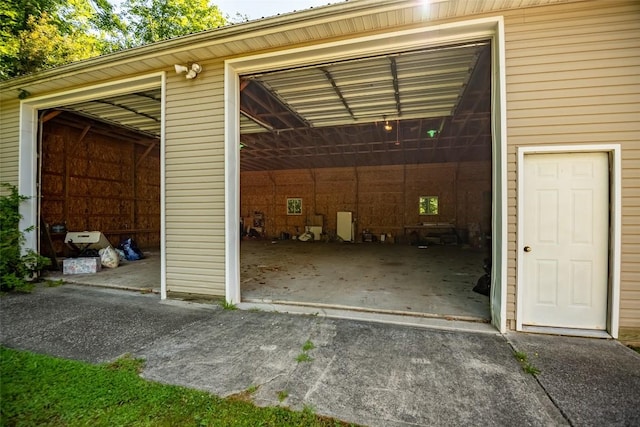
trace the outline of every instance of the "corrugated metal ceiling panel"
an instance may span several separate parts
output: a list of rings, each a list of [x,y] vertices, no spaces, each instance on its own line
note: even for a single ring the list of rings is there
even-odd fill
[[[303,117],[314,127],[332,126],[342,124],[351,124],[419,117],[423,118],[447,116],[452,114],[476,62],[479,50],[488,43],[475,43],[467,45],[428,50],[400,53],[368,58],[263,74],[250,77],[264,85],[285,105]],[[242,127],[243,132],[249,128]]]
[[[93,117],[105,122],[137,130],[144,133],[158,137],[160,136],[161,93],[159,87],[158,89],[126,94],[79,103],[60,106],[60,110],[72,111],[88,117]]]

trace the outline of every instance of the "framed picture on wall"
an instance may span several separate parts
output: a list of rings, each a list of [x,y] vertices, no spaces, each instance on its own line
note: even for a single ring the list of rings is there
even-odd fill
[[[287,215],[302,215],[302,199],[300,198],[288,198],[287,201]]]

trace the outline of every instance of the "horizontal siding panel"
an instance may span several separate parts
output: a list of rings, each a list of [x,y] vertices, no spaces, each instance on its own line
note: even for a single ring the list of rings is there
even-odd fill
[[[189,187],[184,189],[176,190],[167,190],[165,193],[167,197],[184,197],[188,198],[195,197],[206,197],[209,201],[217,203],[224,203],[224,195],[207,185],[205,189],[197,189]]]
[[[606,132],[610,140],[612,134],[620,134],[638,132],[640,129],[640,121],[636,122],[624,121],[626,122],[610,123],[605,122],[597,123],[581,123],[573,124],[578,120],[571,120],[571,123],[559,124],[545,124],[544,120],[535,121],[533,126],[525,126],[521,127],[515,126],[510,126],[509,131],[509,136],[528,135],[533,132],[538,135],[556,135],[560,136],[564,134],[568,134],[577,135],[581,134],[596,135],[596,134]]]
[[[535,44],[528,46],[524,42],[522,47],[507,41],[506,58],[510,64],[516,67],[531,64],[539,65],[544,64],[553,65],[562,63],[562,54],[567,55],[566,60],[571,63],[577,63],[580,69],[581,61],[586,61],[590,59],[594,61],[594,68],[600,68],[598,61],[609,58],[634,58],[630,50],[637,49],[639,42],[633,36],[634,30],[625,32],[609,33],[616,35],[608,40],[601,38],[594,42],[570,43],[559,43],[545,44],[545,39],[536,39]],[[594,29],[594,35],[598,31]]]
[[[201,118],[208,119],[214,121],[219,121],[219,117],[224,117],[224,109],[216,111],[215,109],[202,110],[198,109],[194,111],[193,106],[185,107],[183,112],[176,109],[167,112],[171,114],[171,120],[176,120],[203,119]],[[211,115],[212,111],[215,115],[213,116]]]
[[[636,94],[640,93],[640,89],[634,84],[621,85],[619,81],[617,84],[612,84],[606,87],[600,86],[596,86],[584,88],[571,88],[573,89],[562,88],[552,91],[537,91],[534,84],[529,86],[530,93],[522,90],[516,91],[509,89],[507,93],[508,109],[515,108],[519,106],[512,106],[511,103],[521,101],[540,100],[551,99],[549,100],[560,99],[577,99],[577,102],[580,102],[580,98],[587,97],[594,98],[616,96],[620,95],[625,96],[631,94]],[[526,108],[526,104],[519,107]]]
[[[633,141],[638,135],[634,132],[615,132],[591,134],[587,133],[572,134],[570,133],[558,135],[548,133],[540,134],[529,134],[522,131],[515,135],[508,134],[510,144],[519,145],[529,145],[533,144],[538,145],[565,144],[600,144],[621,143],[627,141]]]
[[[180,285],[175,287],[171,286],[167,286],[168,292],[173,292],[187,294],[194,294],[210,296],[217,297],[224,297],[225,290],[224,281],[222,284],[216,283],[207,284],[206,286],[202,286],[199,282],[193,282],[183,281]]]
[[[533,116],[518,118],[520,119],[510,117],[509,121],[510,127],[516,128],[519,127],[540,126],[551,127],[552,131],[554,126],[564,126],[568,123],[581,126],[580,131],[589,130],[588,126],[593,126],[595,130],[600,129],[604,126],[615,126],[618,130],[620,125],[623,131],[632,131],[640,128],[640,124],[631,122],[630,121],[637,117],[637,113],[622,111],[617,114],[611,114],[602,112],[598,114],[557,115],[541,116]]]
[[[220,269],[203,270],[204,274],[192,274],[194,269],[177,269],[171,268],[171,271],[167,271],[167,281],[174,281],[179,283],[183,286],[197,287],[204,291],[210,288],[213,290],[219,287],[217,283],[221,283],[224,289],[224,280],[219,282],[215,279],[218,277],[224,277],[224,274],[220,274]],[[178,285],[170,288],[173,291],[180,292]]]
[[[631,76],[625,80],[617,78],[600,77],[587,79],[540,81],[533,81],[509,84],[509,92],[513,94],[520,92],[538,91],[544,93],[551,91],[554,96],[553,90],[558,92],[554,95],[575,96],[590,96],[592,90],[597,90],[608,89],[612,87],[621,87],[632,86],[629,88],[633,93],[639,89],[632,87],[640,82],[640,76],[637,75],[625,74]],[[575,91],[577,90],[588,90],[580,94]]]
[[[210,168],[213,164],[219,168],[220,164],[224,165],[224,156],[216,153],[209,152],[208,156],[204,154],[199,155],[195,152],[197,154],[189,153],[185,153],[175,156],[171,156],[172,170],[179,170],[178,167],[187,166],[194,166],[199,165],[204,168]],[[186,154],[192,154],[190,156]]]
[[[221,121],[218,125],[209,122],[209,125],[203,124],[200,126],[193,128],[186,124],[182,126],[171,127],[167,127],[166,134],[167,147],[171,146],[175,140],[179,145],[180,142],[187,143],[191,141],[195,143],[200,143],[212,136],[213,132],[216,134],[220,134],[220,144],[223,144],[224,139],[222,134],[224,127]]]
[[[209,220],[213,220],[217,219],[216,216],[224,215],[224,205],[211,203],[207,203],[203,201],[202,203],[188,205],[183,207],[171,207],[166,210],[166,215],[171,217],[171,222],[178,222],[185,219],[194,217]],[[196,210],[195,206],[199,207]]]
[[[595,109],[599,109],[603,112],[614,112],[618,109],[625,111],[634,111],[638,106],[637,101],[640,95],[640,89],[634,91],[633,89],[629,92],[618,94],[608,94],[599,96],[563,97],[521,100],[515,100],[509,103],[509,118],[513,117],[517,118],[525,116],[529,114],[536,116],[549,114],[548,111],[556,112],[561,115],[577,114],[582,114],[582,109],[588,113]]]
[[[210,155],[219,156],[220,158],[224,158],[224,147],[219,143],[212,147],[212,143],[204,141],[199,143],[194,142],[186,143],[182,143],[182,141],[175,141],[172,145],[165,150],[166,155],[173,159],[177,159],[183,157],[189,157],[205,155]]]
[[[214,178],[221,175],[216,175],[216,173],[219,173],[219,168],[223,167],[224,163],[221,163],[221,165],[210,165],[209,167],[195,168],[189,168],[182,166],[177,167],[173,167],[167,166],[166,168],[167,176],[171,175],[175,175],[176,178],[180,178],[189,177],[194,180],[195,181],[205,181],[203,180]],[[194,178],[200,178],[198,179],[193,179]],[[166,180],[169,181],[169,178]]]
[[[623,25],[633,20],[633,16],[637,14],[637,7],[630,2],[619,5],[614,5],[608,0],[599,2],[589,2],[587,6],[582,4],[582,8],[568,8],[563,10],[559,8],[548,8],[549,13],[539,10],[533,10],[527,14],[525,23],[516,16],[511,17],[507,15],[505,22],[506,27],[509,27],[509,40],[540,38],[548,37],[556,32],[560,35],[567,35],[577,31],[585,32],[599,27],[614,28],[618,25]]]
[[[628,243],[623,243],[621,246],[622,253],[629,256],[633,256],[632,255],[637,257],[640,253],[640,243],[632,243],[626,242]],[[640,262],[640,259],[635,259],[633,260],[628,260],[625,262]]]
[[[19,163],[19,104],[16,100],[12,102],[4,102],[0,104],[0,182],[18,185]]]
[[[623,186],[622,191],[623,198],[627,199],[634,198],[639,198],[640,196],[640,188],[634,185],[628,186],[628,183],[625,182]]]
[[[171,240],[175,241],[177,246],[175,247],[186,248],[191,248],[202,249],[202,243],[207,243],[213,248],[217,247],[220,248],[224,247],[224,226],[218,227],[218,233],[215,228],[206,228],[202,225],[201,227],[185,228],[178,229],[173,232],[167,234],[167,239],[171,238]]]
[[[193,236],[194,239],[198,239],[207,235],[211,235],[217,231],[215,230],[224,230],[225,218],[212,218],[212,215],[198,216],[185,215],[184,213],[169,221],[167,221],[167,228],[171,227],[167,234],[168,237],[174,237],[178,239],[182,236],[188,235]]]
[[[630,2],[587,2],[530,9],[522,16],[507,14],[505,21],[506,59],[508,163],[508,256],[510,265],[516,261],[516,175],[515,146],[561,144],[621,144],[623,160],[623,197],[621,281],[622,308],[620,312],[621,324],[640,323],[639,289],[640,283],[640,142],[640,54],[640,4]],[[508,277],[508,295],[515,300],[516,290],[516,271]],[[509,320],[513,321],[516,314],[509,311]]]
[[[620,304],[621,310],[627,310],[631,312],[630,314],[635,311],[640,310],[640,300],[638,300],[630,299],[628,295],[622,295],[621,301]],[[631,318],[631,316],[628,317]]]
[[[204,283],[211,283],[213,277],[220,273],[223,278],[224,276],[224,264],[209,263],[205,265],[208,267],[201,266],[196,269],[185,266],[183,267],[178,263],[172,262],[171,269],[167,268],[167,277],[175,278],[180,277],[180,280],[191,281],[193,282],[200,281]]]
[[[171,182],[166,184],[166,191],[178,192],[182,190],[212,190],[210,181],[203,181],[195,182],[191,179],[182,179],[174,178]],[[174,195],[177,197],[180,195],[179,193]],[[218,193],[219,189],[215,191]]]
[[[200,251],[200,253],[190,254],[176,253],[178,254],[172,254],[172,261],[176,263],[180,263],[181,266],[183,262],[193,262],[206,263],[210,262],[212,258],[217,257],[223,256],[224,258],[225,252],[224,246],[220,249],[215,249],[209,248],[205,251]]]
[[[626,76],[634,76],[640,64],[640,57],[626,57],[626,58],[614,60],[609,59],[589,60],[580,62],[576,62],[549,64],[530,64],[519,67],[515,66],[510,66],[508,83],[513,84],[524,83],[529,82],[531,74],[541,74],[535,77],[540,81],[561,81],[570,80],[574,81],[601,78],[613,79]],[[640,49],[640,44],[637,45],[636,49]]]
[[[632,20],[626,19],[616,21],[616,31],[610,28],[611,23],[601,22],[595,27],[587,27],[583,26],[560,28],[556,27],[537,36],[535,46],[531,45],[529,33],[524,39],[519,38],[519,34],[511,32],[506,38],[510,51],[515,57],[519,56],[525,56],[528,51],[536,52],[534,50],[543,48],[547,49],[551,48],[580,50],[593,44],[614,42],[618,40],[625,39],[633,40],[633,33],[637,28],[637,23]]]

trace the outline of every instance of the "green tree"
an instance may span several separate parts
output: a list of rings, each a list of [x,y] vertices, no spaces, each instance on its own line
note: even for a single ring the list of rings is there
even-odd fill
[[[207,0],[127,0],[123,5],[123,11],[121,18],[128,23],[127,39],[126,43],[127,47],[138,46],[218,27],[226,24],[226,20],[217,6],[213,5]]]
[[[0,0],[0,79],[12,77],[25,74],[109,52],[122,47],[118,41],[126,28],[107,0]]]

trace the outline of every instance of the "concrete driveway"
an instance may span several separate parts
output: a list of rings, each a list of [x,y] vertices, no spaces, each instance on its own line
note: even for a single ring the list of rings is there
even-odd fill
[[[30,295],[9,295],[0,299],[0,340],[5,346],[95,363],[112,360],[127,352],[146,359],[144,378],[206,390],[225,397],[257,386],[253,401],[259,405],[285,405],[297,410],[309,405],[318,413],[361,424],[379,426],[482,425],[640,425],[640,355],[614,341],[537,335],[484,333],[441,330],[311,316],[251,311],[228,311],[211,304],[160,301],[156,295],[67,285],[57,288],[40,288]],[[513,353],[513,347],[527,355],[529,362],[541,371],[536,376],[525,373]],[[311,360],[299,362],[295,359],[305,352]],[[314,349],[303,350],[306,341],[313,343]],[[288,396],[282,403],[279,398],[284,391]]]

